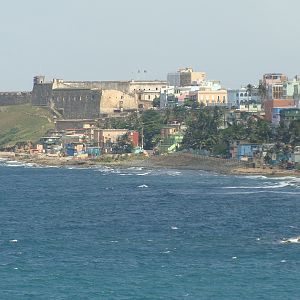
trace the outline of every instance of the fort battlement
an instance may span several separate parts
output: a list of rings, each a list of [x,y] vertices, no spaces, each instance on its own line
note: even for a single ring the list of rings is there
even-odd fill
[[[0,92],[0,106],[13,105],[17,105],[31,103],[31,99],[32,93],[30,92]]]

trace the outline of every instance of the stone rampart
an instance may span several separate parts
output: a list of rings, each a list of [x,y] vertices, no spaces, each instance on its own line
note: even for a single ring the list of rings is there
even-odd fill
[[[31,92],[0,92],[0,106],[15,105],[26,104],[31,102]]]

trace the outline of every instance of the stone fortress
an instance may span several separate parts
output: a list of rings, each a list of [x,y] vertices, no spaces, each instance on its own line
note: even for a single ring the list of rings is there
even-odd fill
[[[47,107],[53,111],[56,115],[64,119],[95,119],[104,116],[109,116],[120,113],[148,109],[152,106],[153,100],[160,97],[161,89],[166,87],[166,81],[136,81],[132,80],[128,81],[66,81],[59,79],[54,79],[51,81],[45,81],[45,76],[34,76],[33,87],[32,92],[19,92],[9,93],[11,92],[0,93],[0,105],[13,105],[29,103],[36,106],[42,106]]]

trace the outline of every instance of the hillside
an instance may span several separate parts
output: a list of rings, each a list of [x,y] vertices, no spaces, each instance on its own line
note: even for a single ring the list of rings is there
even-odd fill
[[[0,148],[9,147],[13,146],[18,142],[23,142],[30,141],[35,142],[49,130],[49,129],[54,128],[54,124],[52,121],[52,117],[50,113],[46,109],[38,107],[34,107],[29,104],[24,105],[0,106]]]

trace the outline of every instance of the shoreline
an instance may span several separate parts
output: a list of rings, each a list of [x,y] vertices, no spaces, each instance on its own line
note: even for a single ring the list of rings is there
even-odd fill
[[[175,153],[170,155],[143,157],[132,157],[114,160],[112,159],[109,160],[104,157],[100,159],[76,159],[72,157],[42,156],[30,156],[26,154],[20,154],[12,152],[0,152],[0,158],[8,160],[14,160],[23,163],[30,163],[45,166],[50,166],[62,167],[66,166],[87,167],[100,166],[113,167],[136,167],[157,168],[165,168],[183,170],[199,170],[216,173],[224,175],[233,175],[279,177],[284,177],[289,176],[296,177],[300,177],[300,170],[288,170],[276,168],[251,168],[240,162],[234,160],[208,157],[202,157],[187,153]]]

